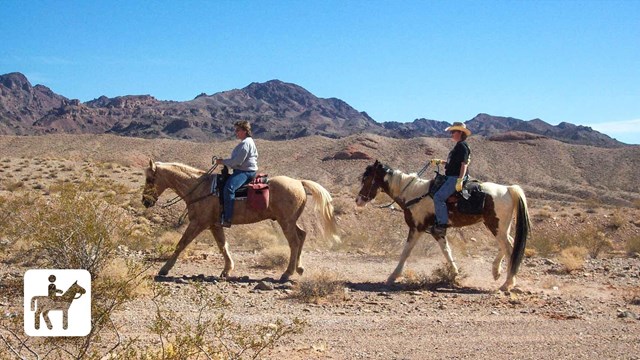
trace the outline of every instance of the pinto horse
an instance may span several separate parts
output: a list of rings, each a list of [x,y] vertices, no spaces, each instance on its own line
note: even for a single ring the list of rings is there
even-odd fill
[[[220,220],[221,207],[218,198],[210,195],[213,176],[204,171],[179,163],[164,163],[151,161],[146,171],[146,180],[142,201],[145,207],[151,207],[156,203],[160,195],[167,189],[172,189],[187,205],[189,224],[177,245],[175,251],[160,270],[158,275],[165,276],[174,265],[180,254],[192,240],[204,230],[209,229],[215,238],[218,247],[226,262],[220,277],[227,277],[233,269],[234,265]],[[296,224],[304,209],[307,201],[307,191],[312,196],[323,223],[320,230],[335,241],[339,241],[331,196],[327,190],[317,183],[310,180],[299,180],[283,176],[276,176],[269,180],[270,200],[268,207],[263,210],[255,210],[249,207],[246,201],[236,201],[232,224],[249,224],[268,219],[275,220],[281,227],[290,247],[290,255],[288,267],[279,280],[285,281],[296,272],[301,275],[304,270],[300,258],[306,236],[306,232]]]
[[[486,195],[483,212],[479,215],[462,214],[454,210],[453,204],[448,204],[450,227],[461,227],[481,222],[488,228],[498,241],[499,251],[491,266],[494,280],[499,280],[504,255],[510,256],[507,268],[507,279],[499,290],[508,291],[515,285],[515,278],[523,257],[530,226],[526,197],[520,186],[514,185],[508,186],[485,182],[481,186]],[[387,284],[392,284],[402,273],[405,263],[417,241],[435,222],[435,211],[433,199],[426,195],[429,191],[431,180],[422,180],[415,174],[406,174],[398,170],[393,170],[376,160],[374,164],[367,167],[362,177],[362,186],[356,199],[357,206],[362,206],[374,199],[380,190],[390,196],[404,211],[405,222],[409,227],[409,234],[398,264],[387,280]],[[458,269],[452,257],[446,236],[435,237],[454,274],[458,275]],[[509,235],[514,216],[516,215],[515,240]]]

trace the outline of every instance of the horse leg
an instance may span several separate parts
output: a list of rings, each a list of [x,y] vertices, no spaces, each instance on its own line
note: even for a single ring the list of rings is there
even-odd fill
[[[42,312],[42,315],[45,321],[47,327],[50,331],[53,327],[52,324],[48,316],[49,310],[46,310]]]
[[[284,282],[288,281],[291,275],[293,275],[295,270],[297,266],[297,261],[299,254],[299,243],[297,233],[297,225],[293,224],[293,225],[283,223],[278,221],[288,242],[290,249],[290,257],[289,262],[287,268],[280,278],[280,282]]]
[[[502,253],[510,259],[511,255],[513,251],[513,239],[508,233],[509,229],[501,230],[497,237]],[[510,275],[511,273],[510,269],[512,265],[510,260],[509,260],[507,264],[507,278],[504,283],[500,288],[501,291],[507,291],[512,288],[516,284],[515,275]],[[499,277],[500,272],[498,272]],[[495,278],[495,272],[494,275]]]
[[[68,308],[67,310],[63,310],[63,329],[66,330],[67,330],[68,326]]]
[[[167,275],[170,269],[174,266],[176,261],[180,254],[193,239],[203,230],[203,226],[196,222],[191,222],[188,226],[177,245],[175,250],[171,257],[167,261],[161,269],[157,275],[163,276]]]
[[[296,268],[296,272],[300,275],[302,275],[304,271],[304,268],[301,263],[301,255],[303,247],[306,237],[306,232],[296,224],[296,229],[298,241],[298,251],[296,263],[297,264]]]
[[[39,330],[40,326],[41,310],[38,306],[36,313],[35,314],[35,321],[34,326],[36,330]]]
[[[386,284],[389,285],[393,284],[398,277],[402,275],[403,269],[406,261],[417,242],[417,240],[421,237],[422,233],[418,231],[414,228],[410,228],[408,236],[407,241],[401,254],[399,262],[396,268],[391,274],[386,281]]]
[[[449,264],[451,270],[453,271],[454,275],[458,275],[459,273],[458,268],[454,261],[452,256],[450,247],[446,238],[446,236],[445,236],[438,238],[437,241],[445,257]]]
[[[504,256],[504,251],[501,246],[492,264],[492,274],[494,278],[494,280],[498,280],[500,277],[502,270],[502,263]]]
[[[210,229],[213,235],[220,252],[223,255],[225,263],[224,268],[220,276],[220,277],[224,278],[228,276],[234,268],[234,263],[231,257],[230,253],[228,249],[228,244],[222,227],[216,226],[212,226]]]

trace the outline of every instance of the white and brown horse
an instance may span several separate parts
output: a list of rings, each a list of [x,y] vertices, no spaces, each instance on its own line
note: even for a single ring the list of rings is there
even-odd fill
[[[527,238],[530,231],[530,224],[526,199],[524,192],[518,185],[508,186],[485,182],[480,185],[486,194],[484,209],[481,215],[468,215],[457,212],[452,204],[448,204],[450,227],[461,227],[481,222],[488,228],[498,241],[499,251],[492,265],[492,271],[495,281],[500,277],[502,261],[505,255],[509,257],[507,269],[507,279],[500,289],[506,292],[515,285],[515,277],[523,259]],[[404,212],[405,221],[409,228],[408,238],[401,255],[399,263],[387,280],[387,284],[392,284],[402,273],[406,261],[415,245],[424,232],[428,232],[435,221],[435,212],[433,198],[424,195],[428,193],[431,181],[421,179],[415,174],[407,174],[390,168],[377,161],[367,167],[362,177],[362,185],[356,200],[358,206],[363,206],[374,198],[380,190],[397,202]],[[452,270],[457,275],[458,271],[445,236],[436,238]],[[516,219],[514,240],[509,234],[515,214]]]
[[[231,258],[223,229],[220,223],[220,205],[218,197],[210,196],[212,175],[204,171],[179,163],[164,163],[150,161],[149,166],[146,170],[146,181],[142,201],[146,207],[152,207],[157,201],[159,196],[167,189],[172,189],[187,205],[189,223],[174,252],[158,273],[162,276],[167,275],[181,253],[192,240],[204,230],[209,229],[213,235],[225,261],[222,277],[228,276],[234,268],[234,263]],[[270,200],[268,207],[263,210],[254,210],[247,205],[247,201],[236,201],[232,224],[249,224],[268,219],[275,220],[281,227],[290,247],[290,257],[287,269],[279,280],[285,281],[296,272],[301,275],[304,271],[301,261],[301,253],[307,233],[296,224],[304,209],[307,201],[307,191],[311,194],[323,223],[320,230],[333,239],[339,241],[333,209],[331,196],[327,190],[315,182],[308,180],[299,180],[283,176],[276,176],[269,180]]]

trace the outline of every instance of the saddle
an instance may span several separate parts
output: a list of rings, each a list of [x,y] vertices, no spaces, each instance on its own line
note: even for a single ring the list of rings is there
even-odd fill
[[[449,204],[456,206],[458,212],[465,214],[470,214],[477,215],[483,213],[484,205],[486,194],[482,189],[481,182],[475,179],[467,180],[463,183],[463,188],[461,192],[456,192],[449,197],[446,202]],[[436,176],[430,185],[428,195],[433,198],[434,194],[439,190],[446,180],[446,176],[436,172]]]
[[[256,210],[262,210],[268,207],[269,199],[269,187],[268,185],[269,179],[267,174],[259,173],[254,177],[250,179],[235,191],[235,201],[242,201],[247,200],[250,207]],[[229,176],[229,169],[225,166],[220,174],[214,174],[211,187],[211,193],[219,198],[221,208],[223,208],[224,198],[222,195],[223,188]]]

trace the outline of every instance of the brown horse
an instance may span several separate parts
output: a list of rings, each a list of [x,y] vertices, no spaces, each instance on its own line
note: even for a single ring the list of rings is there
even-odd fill
[[[210,196],[212,175],[204,171],[180,163],[164,163],[150,161],[149,166],[146,170],[146,181],[142,201],[146,207],[152,207],[157,201],[159,196],[167,189],[172,189],[187,205],[189,223],[174,252],[158,273],[162,276],[167,275],[181,253],[192,240],[204,230],[209,229],[213,235],[225,261],[222,277],[228,276],[234,268],[234,263],[231,258],[223,229],[219,222],[221,209],[218,197]],[[235,201],[233,224],[249,224],[268,219],[275,220],[281,227],[290,247],[290,257],[287,269],[279,280],[285,281],[296,272],[301,275],[304,271],[300,258],[306,236],[306,232],[296,224],[304,209],[307,201],[307,190],[312,196],[323,223],[320,230],[335,241],[339,241],[333,209],[331,196],[327,190],[315,182],[308,180],[299,180],[283,176],[276,176],[269,180],[270,202],[266,209],[258,211],[250,208],[245,201]]]
[[[522,260],[530,227],[526,198],[522,189],[516,185],[508,186],[485,182],[481,186],[486,195],[485,206],[481,215],[470,215],[462,214],[454,210],[452,205],[448,204],[451,227],[461,227],[481,222],[491,231],[498,241],[499,251],[492,265],[494,279],[499,280],[502,262],[505,255],[510,257],[507,269],[507,279],[500,289],[506,292],[515,285],[515,278]],[[357,205],[363,206],[377,195],[380,189],[397,202],[404,212],[405,221],[409,227],[409,234],[398,265],[386,282],[391,285],[402,273],[405,262],[418,240],[435,222],[435,210],[432,198],[426,195],[432,181],[420,179],[416,174],[406,174],[388,167],[377,161],[367,167],[362,177],[362,186],[356,199]],[[453,260],[446,236],[436,238],[453,272],[458,274],[458,268]],[[516,216],[515,240],[509,235],[514,215]]]

